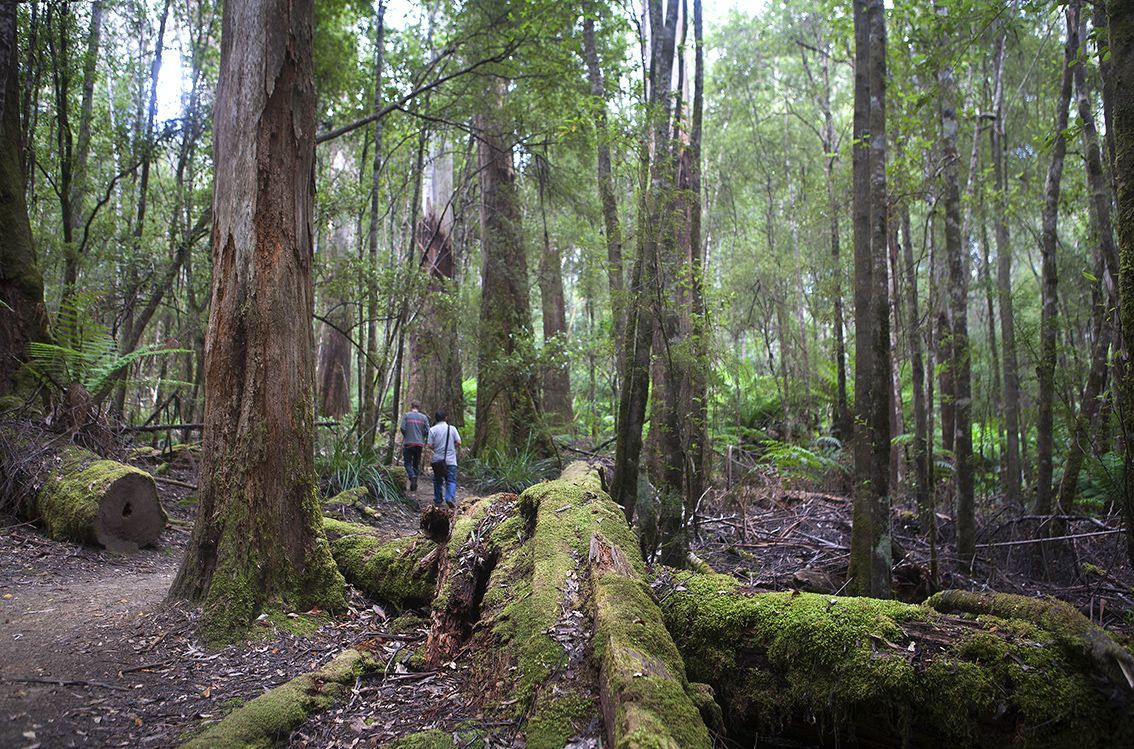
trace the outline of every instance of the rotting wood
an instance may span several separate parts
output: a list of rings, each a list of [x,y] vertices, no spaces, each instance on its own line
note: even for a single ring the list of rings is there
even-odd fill
[[[53,539],[100,545],[119,553],[131,553],[156,541],[169,519],[160,502],[153,477],[140,469],[114,461],[106,460],[87,450],[72,445],[58,452],[41,454],[37,465],[27,473],[33,482],[33,492],[20,504],[23,516],[40,521]]]

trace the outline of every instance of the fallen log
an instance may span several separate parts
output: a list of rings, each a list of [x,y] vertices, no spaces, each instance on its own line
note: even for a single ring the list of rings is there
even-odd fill
[[[897,602],[793,592],[753,594],[731,577],[673,573],[660,576],[655,587],[668,626],[682,652],[690,677],[713,685],[732,738],[776,736],[810,744],[863,742],[873,746],[1016,746],[1025,740],[1028,747],[1134,747],[1134,714],[1130,711],[1131,694],[1119,669],[1101,669],[1088,655],[1092,650],[1111,653],[1097,639],[1130,656],[1097,627],[1090,638],[1063,623],[1062,614],[1044,622],[1042,615],[1020,618],[1003,606],[994,614],[959,618],[928,607]],[[952,596],[941,596],[938,608],[953,611]]]
[[[370,589],[398,607],[430,596],[429,635],[414,667],[444,669],[464,663],[461,705],[518,726],[523,744],[531,749],[579,746],[697,748],[719,743],[711,734],[726,732],[742,746],[771,739],[808,745],[1028,747],[1134,747],[1134,716],[1124,668],[1131,654],[1104,631],[1067,613],[1059,602],[998,599],[976,606],[971,597],[940,594],[931,606],[795,592],[755,593],[726,575],[646,569],[622,512],[584,465],[574,465],[559,480],[536,485],[519,496],[504,494],[464,503],[454,515],[450,533],[383,544],[370,529],[327,521],[327,532],[341,565],[374,573]],[[407,736],[404,747],[437,738],[436,732]]]
[[[153,477],[144,471],[122,463],[101,458],[93,452],[70,445],[57,453],[41,455],[35,470],[24,472],[37,477],[21,505],[21,514],[26,518],[40,522],[52,539],[101,545],[114,552],[131,553],[156,541],[169,519],[160,502]]]
[[[299,676],[243,705],[190,741],[182,745],[182,749],[251,749],[255,747],[269,748],[277,745],[280,737],[285,737],[311,715],[327,708],[333,701],[344,693],[367,668],[373,668],[373,661],[369,656],[356,650],[346,650],[318,670]]]
[[[437,545],[424,539],[410,538],[390,540],[387,535],[370,526],[348,523],[324,517],[324,530],[331,547],[332,557],[346,581],[371,597],[392,603],[399,609],[426,607],[432,599],[436,585]]]

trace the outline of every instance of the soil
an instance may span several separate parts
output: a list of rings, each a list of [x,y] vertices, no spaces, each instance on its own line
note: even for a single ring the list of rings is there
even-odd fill
[[[493,746],[513,746],[521,726],[468,706],[459,693],[466,664],[461,658],[434,672],[411,672],[401,664],[425,641],[426,631],[392,634],[383,606],[348,588],[350,608],[333,617],[321,612],[281,612],[242,644],[210,651],[194,636],[195,610],[164,600],[187,544],[193,518],[193,507],[182,503],[192,477],[159,486],[171,521],[157,544],[129,556],[47,539],[36,527],[0,516],[0,747],[173,747],[246,701],[332,659],[343,650],[366,642],[388,663],[385,672],[359,680],[341,701],[279,741],[290,747],[380,746],[413,731],[476,727]],[[841,494],[794,491],[773,480],[753,481],[719,492],[700,509],[694,553],[717,571],[732,574],[757,589],[798,589],[837,592],[846,567],[851,501]],[[962,573],[945,554],[952,524],[945,514],[938,514],[943,586],[1060,596],[1123,637],[1129,638],[1134,617],[1134,575],[1126,563],[1124,541],[1114,516],[1085,516],[1068,519],[1066,547],[1044,559],[1029,542],[1037,524],[1020,508],[1000,508],[982,523],[982,540],[1004,545],[983,548],[974,567]],[[898,510],[894,536],[906,557],[895,568],[896,596],[921,601],[930,591],[931,549],[918,534],[913,515]],[[418,506],[431,501],[431,487],[423,486],[406,505],[382,506],[380,526],[392,536],[419,534]],[[458,501],[471,495],[460,487]]]

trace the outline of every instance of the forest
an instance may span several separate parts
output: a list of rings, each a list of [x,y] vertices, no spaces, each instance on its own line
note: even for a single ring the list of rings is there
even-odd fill
[[[646,557],[682,568],[699,502],[726,484],[773,473],[790,485],[853,494],[856,518],[848,592],[890,595],[889,525],[898,505],[911,510],[940,565],[972,566],[987,517],[1015,512],[1034,538],[1065,537],[1067,518],[1089,516],[1132,527],[1124,398],[1122,162],[1122,64],[1107,17],[1124,18],[1125,3],[942,0],[929,3],[772,2],[748,5],[475,0],[414,5],[328,0],[314,3],[309,84],[296,84],[296,102],[313,100],[296,132],[312,146],[310,186],[290,189],[286,171],[250,170],[221,127],[273,127],[240,96],[222,102],[225,44],[218,1],[8,2],[5,7],[3,280],[8,406],[24,407],[31,388],[62,424],[79,402],[111,431],[167,450],[209,439],[206,389],[254,387],[230,371],[210,373],[210,349],[247,347],[238,298],[255,279],[264,298],[293,295],[303,315],[275,318],[268,369],[282,367],[315,402],[314,467],[324,491],[341,475],[399,461],[396,424],[412,398],[447,412],[466,438],[470,478],[538,471],[582,453],[612,460],[611,495],[639,525]],[[255,260],[243,271],[230,267],[217,236],[238,244],[273,222],[282,246],[295,241],[289,210],[302,218],[311,256],[278,272]],[[253,222],[239,192],[256,182],[279,201]],[[271,406],[258,403],[227,414],[232,424]]]
[[[275,612],[360,627],[387,605],[424,640],[398,667],[462,680],[472,708],[509,712],[522,746],[706,746],[729,736],[857,737],[874,745],[1126,745],[1134,659],[1118,634],[1134,623],[1134,379],[1123,330],[1134,325],[1134,3],[1018,0],[692,2],[288,0],[2,0],[0,21],[0,514],[41,522],[56,542],[49,495],[128,487],[129,493],[72,540],[127,554],[191,524],[166,603],[200,606],[187,616],[208,644],[234,644]],[[408,505],[399,421],[414,401],[459,430],[461,502],[421,508],[419,535],[395,539],[329,515],[370,502]],[[788,591],[748,588],[698,555],[712,544],[758,568],[808,517],[775,515],[790,506],[838,508],[848,541],[809,536]],[[290,682],[294,701],[317,700],[394,667],[379,660],[385,633]],[[1076,593],[1073,603],[992,592],[1014,574]],[[168,516],[148,469],[188,496],[193,521]],[[776,542],[751,542],[750,512],[776,521]],[[232,717],[286,732],[249,699]],[[113,522],[147,525],[147,536],[114,537]],[[820,570],[814,563],[833,548],[841,560]]]

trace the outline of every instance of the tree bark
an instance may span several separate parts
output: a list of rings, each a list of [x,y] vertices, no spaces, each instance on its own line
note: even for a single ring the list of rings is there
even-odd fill
[[[855,420],[855,490],[848,589],[864,596],[888,598],[890,594],[890,525],[889,508],[891,374],[890,370],[888,244],[888,210],[885,174],[885,113],[886,39],[884,7],[881,0],[856,0],[854,7],[855,46],[854,163],[855,322],[856,333]]]
[[[1127,331],[1134,331],[1134,6],[1126,0],[1108,0],[1106,7],[1109,36],[1110,63],[1113,73],[1113,98],[1109,106],[1113,113],[1115,158],[1116,220],[1120,269],[1119,288],[1122,329],[1124,338]],[[1120,363],[1121,383],[1119,400],[1122,417],[1124,462],[1122,503],[1127,535],[1127,557],[1134,566],[1134,367],[1130,361],[1131,341],[1124,341]]]
[[[1073,70],[1078,51],[1078,28],[1079,0],[1073,0],[1066,8],[1066,36],[1060,92],[1057,99],[1051,156],[1045,187],[1045,204],[1042,217],[1041,262],[1041,308],[1040,353],[1037,369],[1038,388],[1036,452],[1037,456],[1036,511],[1040,516],[1052,513],[1053,408],[1058,338],[1057,319],[1058,315],[1057,272],[1058,224],[1061,181],[1066,149],[1065,131],[1068,125],[1068,113],[1072,92]]]
[[[235,0],[224,5],[220,75],[214,113],[214,227],[212,243],[214,278],[206,345],[204,428],[197,522],[170,596],[203,602],[202,631],[209,640],[226,640],[241,634],[270,599],[285,599],[289,606],[334,609],[344,606],[343,579],[335,567],[323,533],[314,464],[314,352],[312,310],[315,95],[312,79],[313,6],[310,0]]]
[[[30,395],[33,385],[22,363],[25,359],[25,347],[30,341],[48,342],[47,311],[44,305],[44,279],[36,264],[25,193],[25,177],[21,160],[21,127],[19,89],[19,50],[17,28],[17,3],[6,0],[0,6],[0,226],[5,227],[0,234],[0,312],[0,348],[5,354],[0,360],[0,396],[19,390],[23,396]]]

